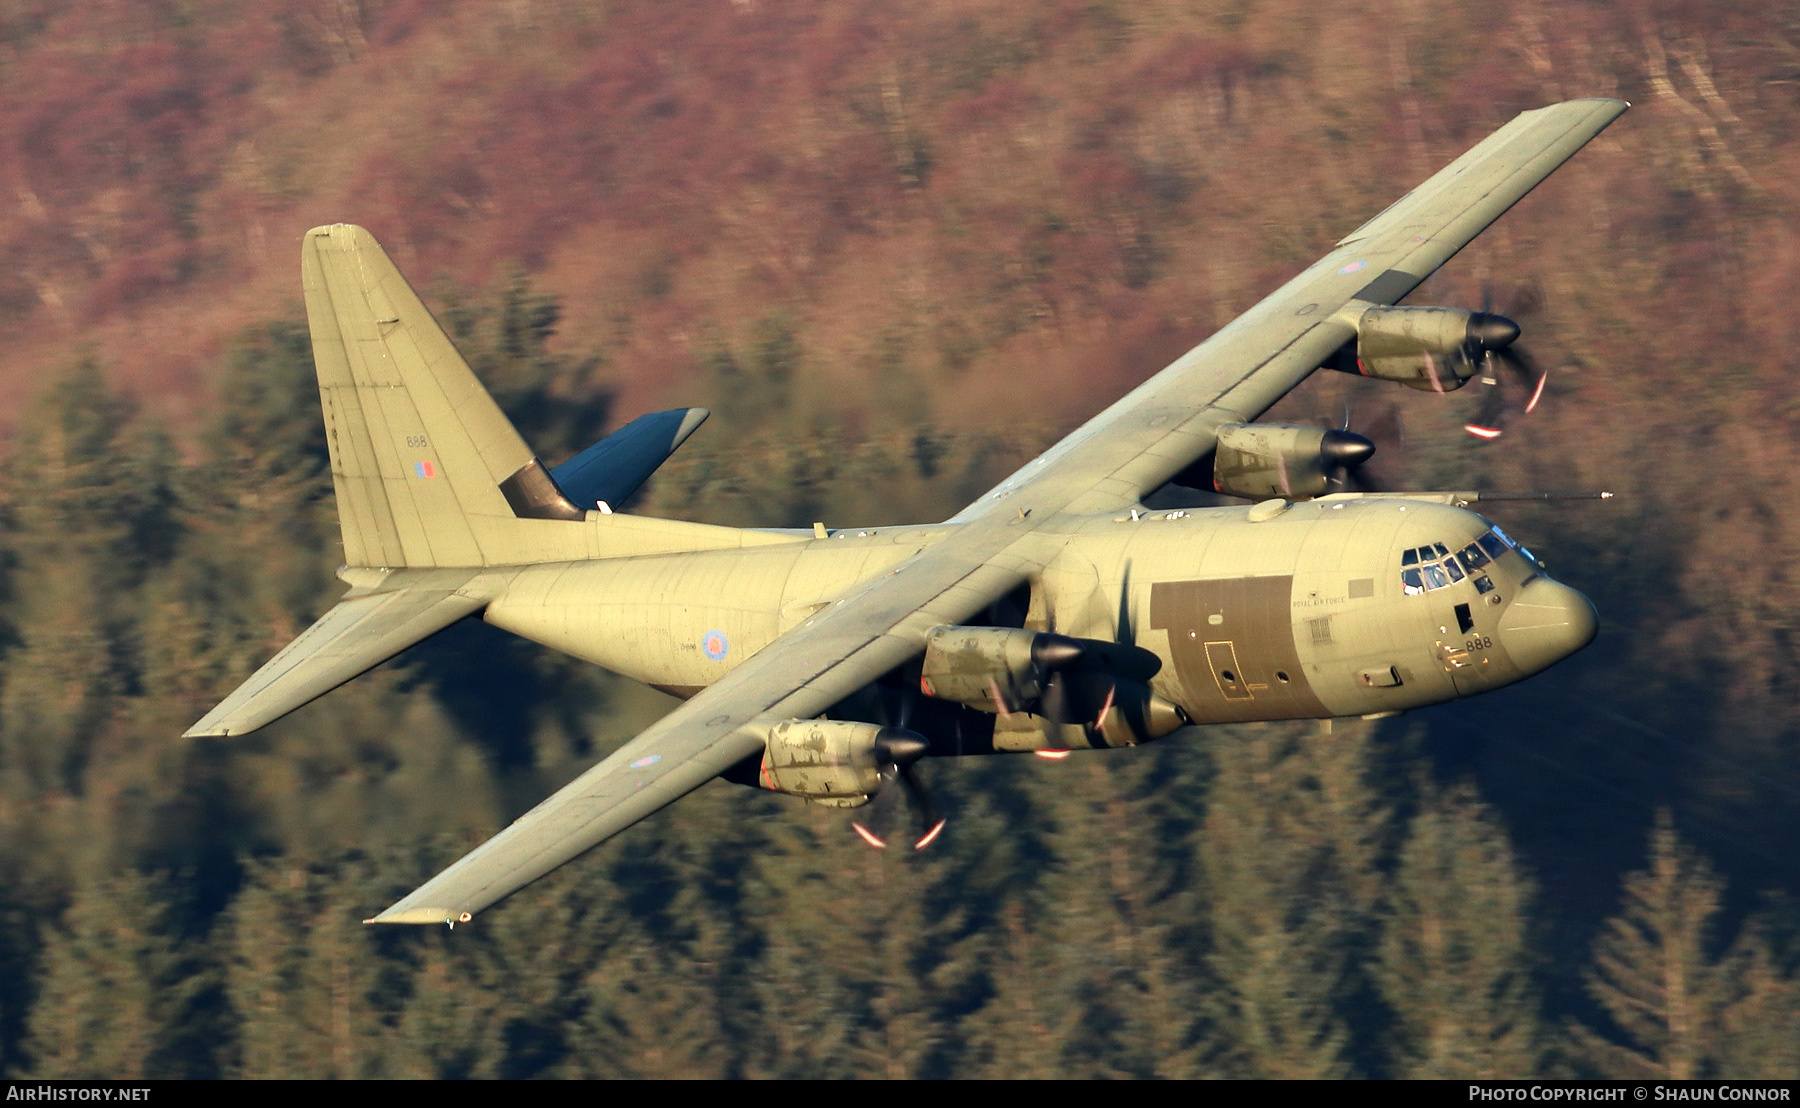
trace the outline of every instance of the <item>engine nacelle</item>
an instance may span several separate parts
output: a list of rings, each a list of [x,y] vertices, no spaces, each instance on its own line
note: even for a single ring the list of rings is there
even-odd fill
[[[998,715],[994,742],[997,750],[1134,745],[1165,736],[1188,721],[1178,706],[1154,693],[1147,684],[1161,666],[1155,655],[1137,646],[1012,628],[943,626],[929,632],[922,661],[921,688],[927,695]],[[1072,722],[1052,723],[1038,712],[1052,713]]]
[[[875,724],[832,720],[786,720],[766,724],[764,753],[757,781],[763,788],[802,797],[835,807],[853,807],[863,804],[880,788],[878,747],[884,738],[901,737],[918,740],[912,733]]]
[[[1302,501],[1330,492],[1332,476],[1340,470],[1360,464],[1374,452],[1374,443],[1355,433],[1310,426],[1274,423],[1227,424],[1219,428],[1213,466],[1213,487],[1221,493],[1257,500],[1276,498]]]
[[[1485,352],[1507,346],[1520,335],[1518,325],[1499,315],[1442,307],[1367,307],[1356,320],[1355,367],[1340,364],[1336,367],[1424,391],[1445,392],[1459,389],[1476,374]]]
[[[1011,712],[1040,698],[1052,673],[1080,661],[1084,652],[1080,640],[1024,629],[998,627],[942,626],[929,631],[922,660],[921,689],[928,696],[956,702],[987,712]]]
[[[1180,707],[1153,692],[1146,683],[1129,679],[1112,679],[1100,674],[1067,674],[1072,687],[1065,695],[1065,705],[1079,710],[1081,722],[1059,724],[1035,713],[1015,712],[997,719],[993,739],[997,751],[1018,752],[1048,749],[1097,749],[1133,746],[1159,739],[1192,722]]]

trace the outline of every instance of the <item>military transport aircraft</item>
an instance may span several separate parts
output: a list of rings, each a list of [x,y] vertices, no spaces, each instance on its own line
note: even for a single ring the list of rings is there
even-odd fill
[[[716,777],[858,811],[857,832],[883,846],[895,812],[914,811],[909,846],[924,847],[943,827],[910,770],[922,756],[1126,747],[1213,722],[1383,716],[1493,689],[1540,671],[1590,642],[1597,617],[1582,594],[1550,578],[1527,550],[1468,507],[1477,494],[1338,492],[1374,446],[1349,431],[1251,422],[1322,365],[1444,393],[1483,373],[1519,330],[1491,313],[1394,305],[1629,107],[1619,99],[1581,99],[1523,113],[1338,243],[1325,257],[944,523],[803,531],[725,528],[614,511],[706,416],[700,408],[646,415],[554,470],[536,459],[371,235],[354,225],[320,226],[303,238],[303,278],[350,591],[186,734],[241,735],[273,721],[466,616],[487,622],[686,698],[685,703],[369,923],[458,923]],[[1171,481],[1257,501],[1228,507],[1150,510],[1144,500]]]

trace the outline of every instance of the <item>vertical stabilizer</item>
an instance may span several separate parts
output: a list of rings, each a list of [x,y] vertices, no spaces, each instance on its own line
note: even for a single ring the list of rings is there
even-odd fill
[[[308,231],[303,248],[303,282],[346,558],[351,566],[475,566],[492,563],[501,552],[488,549],[519,519],[500,486],[534,462],[532,453],[374,238],[360,227],[340,223]]]

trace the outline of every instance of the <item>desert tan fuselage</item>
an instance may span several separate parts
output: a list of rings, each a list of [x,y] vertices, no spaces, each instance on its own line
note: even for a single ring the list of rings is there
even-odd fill
[[[1025,626],[1085,638],[1135,642],[1162,661],[1151,686],[1197,723],[1369,715],[1436,703],[1517,681],[1581,645],[1539,642],[1526,608],[1585,609],[1587,603],[1512,550],[1485,568],[1489,589],[1478,593],[1474,577],[1408,596],[1402,582],[1402,551],[1442,543],[1452,552],[1466,547],[1491,526],[1481,516],[1455,507],[1385,498],[1327,498],[1261,512],[1244,507],[1114,513],[1038,529],[1029,540],[1043,545],[1044,571],[1033,580]],[[521,568],[486,610],[485,619],[499,627],[681,696],[696,693],[790,629],[884,576],[954,530],[954,524],[853,529],[755,547],[542,564]]]

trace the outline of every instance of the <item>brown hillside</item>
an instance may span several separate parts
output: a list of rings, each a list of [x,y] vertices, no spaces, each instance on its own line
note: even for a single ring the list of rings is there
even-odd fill
[[[374,229],[417,283],[484,284],[517,267],[565,304],[568,347],[614,346],[628,409],[689,398],[704,349],[777,312],[797,322],[818,405],[856,416],[874,393],[884,414],[987,420],[999,409],[1066,420],[1135,382],[1514,111],[1569,95],[1624,94],[1639,108],[1429,291],[1470,299],[1477,277],[1544,288],[1555,338],[1602,371],[1645,354],[1628,336],[1657,334],[1654,356],[1717,359],[1718,313],[1673,311],[1670,301],[1731,284],[1752,304],[1780,289],[1792,254],[1788,229],[1765,217],[1791,203],[1793,31],[1764,5],[1715,6],[1686,24],[1682,5],[1514,3],[1472,12],[1450,3],[1360,5],[930,3],[910,6],[806,2],[418,4],[315,0],[293,6],[217,0],[196,4],[9,3],[0,19],[0,139],[12,201],[0,215],[9,264],[0,285],[8,368],[0,387],[14,401],[80,343],[164,408],[204,396],[220,344],[248,323],[294,312],[297,235],[313,223],[350,219]],[[1760,316],[1758,346],[1786,348],[1786,311]],[[1728,262],[1719,254],[1749,235],[1763,248]]]
[[[1793,4],[1603,0],[1303,4],[1297,0],[438,2],[423,0],[0,0],[0,752],[0,1076],[291,1076],[1789,1076],[1800,1071],[1800,609],[1795,280],[1800,263],[1800,16]],[[943,758],[922,769],[952,822],[931,852],[868,852],[835,813],[714,783],[455,932],[377,933],[357,926],[668,709],[664,696],[468,621],[253,736],[175,738],[334,600],[342,551],[297,284],[299,235],[327,220],[367,224],[439,307],[507,412],[552,461],[646,407],[705,402],[717,415],[646,487],[645,510],[744,525],[942,518],[1056,433],[1154,371],[1520,109],[1585,95],[1623,95],[1637,106],[1411,299],[1507,311],[1551,375],[1545,407],[1488,444],[1460,433],[1482,388],[1441,398],[1326,371],[1283,401],[1283,416],[1353,424],[1381,443],[1372,470],[1390,487],[1618,490],[1609,504],[1482,504],[1602,613],[1597,642],[1545,674],[1493,694],[1381,721],[1233,726],[1085,760]]]

